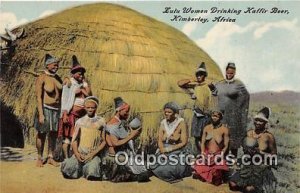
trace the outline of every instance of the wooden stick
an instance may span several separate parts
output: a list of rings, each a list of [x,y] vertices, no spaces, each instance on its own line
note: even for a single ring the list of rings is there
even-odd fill
[[[39,73],[37,72],[31,71],[23,70],[24,72],[32,75],[36,77],[40,76],[39,75]]]

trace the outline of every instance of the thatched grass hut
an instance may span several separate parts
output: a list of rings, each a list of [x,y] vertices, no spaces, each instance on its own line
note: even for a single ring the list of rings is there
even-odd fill
[[[146,142],[154,136],[162,116],[162,106],[169,101],[176,101],[184,107],[192,107],[193,101],[177,85],[178,80],[192,77],[199,62],[206,62],[209,74],[208,81],[220,80],[222,75],[218,66],[208,55],[186,36],[181,32],[163,23],[135,11],[122,6],[104,3],[100,3],[75,7],[20,27],[25,28],[26,36],[18,40],[14,55],[7,64],[2,64],[2,73],[3,83],[0,94],[2,102],[7,106],[12,108],[14,113],[22,123],[29,127],[33,124],[33,117],[36,107],[36,102],[34,90],[35,77],[33,72],[38,72],[43,69],[44,54],[49,53],[61,59],[59,74],[63,77],[68,75],[72,55],[76,55],[81,63],[87,70],[86,76],[92,85],[93,93],[101,99],[101,107],[98,113],[105,112],[104,116],[108,117],[114,112],[109,110],[113,105],[113,98],[119,96],[132,105],[132,113],[139,113],[143,119],[142,141]],[[183,110],[184,117],[189,121],[192,115],[191,109]]]

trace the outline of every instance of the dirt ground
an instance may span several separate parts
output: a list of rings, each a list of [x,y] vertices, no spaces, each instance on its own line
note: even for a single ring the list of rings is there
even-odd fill
[[[212,185],[195,180],[190,177],[186,178],[182,181],[174,184],[170,184],[160,180],[155,177],[151,177],[151,181],[146,183],[139,183],[135,182],[125,183],[115,183],[104,181],[88,181],[82,178],[74,180],[64,179],[60,172],[59,167],[55,168],[55,167],[47,164],[42,168],[37,168],[35,165],[36,152],[34,147],[27,147],[23,149],[9,148],[5,148],[1,147],[1,162],[0,160],[1,174],[1,188],[0,186],[1,193],[20,193],[18,192],[27,193],[80,193],[84,192],[89,193],[96,193],[103,192],[112,193],[116,192],[129,193],[138,192],[175,193],[187,193],[191,192],[208,193],[230,193],[227,183],[217,187]]]

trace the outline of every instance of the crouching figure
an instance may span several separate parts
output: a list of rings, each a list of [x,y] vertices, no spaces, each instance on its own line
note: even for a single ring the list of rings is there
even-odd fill
[[[105,122],[104,118],[97,116],[96,112],[99,102],[97,98],[92,96],[86,98],[84,103],[85,109],[87,114],[81,118],[76,121],[75,126],[74,134],[72,138],[72,148],[74,153],[72,157],[65,159],[61,166],[61,171],[64,177],[72,179],[83,177],[89,180],[101,180],[103,175],[101,166],[104,149],[106,145],[105,138]]]

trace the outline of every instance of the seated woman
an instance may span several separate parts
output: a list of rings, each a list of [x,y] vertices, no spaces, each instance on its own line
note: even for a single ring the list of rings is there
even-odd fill
[[[98,104],[98,100],[95,96],[91,96],[86,98],[84,104],[87,114],[81,118],[76,121],[75,126],[74,134],[72,138],[72,148],[74,153],[72,157],[65,159],[61,166],[61,171],[64,177],[74,179],[79,178],[82,176],[89,180],[102,180],[101,161],[101,156],[106,144],[105,139],[105,133],[104,129],[105,125],[105,120],[95,114]]]
[[[220,185],[223,181],[223,176],[224,172],[229,170],[226,164],[226,160],[224,159],[224,155],[228,148],[229,140],[229,129],[225,125],[221,123],[222,117],[222,113],[219,111],[213,111],[211,117],[211,124],[207,125],[204,129],[201,144],[201,150],[202,150],[200,159],[198,159],[193,167],[194,171],[193,177],[211,183],[215,185]]]
[[[276,192],[276,179],[271,169],[274,164],[276,158],[277,151],[276,147],[276,143],[274,137],[267,129],[267,124],[269,121],[270,110],[268,107],[264,107],[254,118],[254,123],[255,129],[248,130],[246,138],[244,140],[243,146],[244,154],[250,159],[243,161],[248,164],[243,164],[240,170],[233,174],[231,178],[229,183],[231,190],[236,190],[244,192],[261,193],[272,193]],[[263,163],[258,164],[256,158],[263,160]],[[266,159],[267,163],[264,163]],[[248,163],[250,160],[250,164]]]
[[[144,164],[135,163],[134,159],[136,154],[135,153],[133,143],[133,139],[139,135],[141,131],[141,126],[136,128],[128,127],[126,123],[129,116],[130,105],[123,101],[122,97],[118,97],[114,99],[116,112],[114,117],[107,123],[106,128],[106,139],[108,146],[108,155],[104,158],[105,166],[105,172],[106,176],[110,181],[115,182],[122,182],[135,181],[144,182],[149,180],[149,175],[147,170]],[[126,159],[124,154],[126,154],[131,162],[124,163]],[[120,161],[122,164],[116,162],[116,159]],[[118,152],[121,153],[118,157]]]
[[[185,150],[188,140],[188,131],[184,119],[178,116],[179,111],[179,107],[175,102],[170,102],[164,105],[164,111],[165,119],[161,123],[159,130],[158,138],[158,142],[157,159],[155,165],[151,165],[150,168],[154,175],[163,180],[167,182],[173,183],[179,181],[183,178],[191,175],[191,170],[190,166],[186,163],[186,159],[187,151]]]

